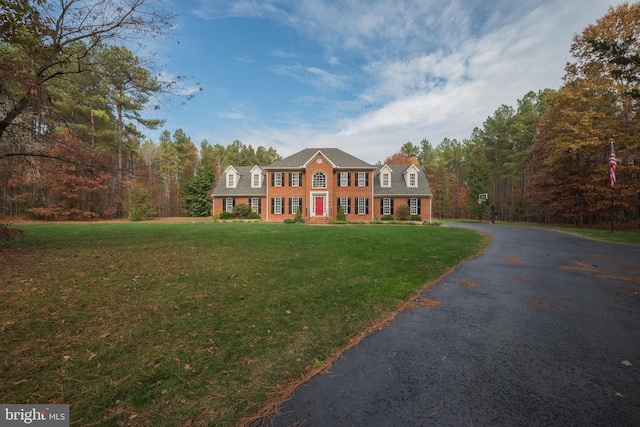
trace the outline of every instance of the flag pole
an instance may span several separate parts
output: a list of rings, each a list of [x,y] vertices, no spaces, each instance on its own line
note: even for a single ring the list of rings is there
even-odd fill
[[[611,232],[613,235],[614,231],[614,189],[612,185],[611,190]]]

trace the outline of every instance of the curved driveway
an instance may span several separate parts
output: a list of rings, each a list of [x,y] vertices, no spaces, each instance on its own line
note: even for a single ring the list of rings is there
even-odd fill
[[[606,243],[546,230],[483,224],[460,225],[493,233],[493,239],[487,251],[463,264],[422,293],[422,299],[432,300],[432,304],[417,304],[343,354],[330,368],[295,391],[276,416],[261,420],[255,425],[268,426],[472,426],[640,426],[640,246]]]

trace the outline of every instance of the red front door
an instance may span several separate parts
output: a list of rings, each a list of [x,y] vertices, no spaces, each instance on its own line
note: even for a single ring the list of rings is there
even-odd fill
[[[322,197],[315,197],[315,215],[318,216],[324,216],[324,198]]]

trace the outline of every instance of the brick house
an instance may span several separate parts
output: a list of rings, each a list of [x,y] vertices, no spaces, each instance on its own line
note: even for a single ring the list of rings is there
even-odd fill
[[[224,211],[232,211],[234,206],[241,203],[248,204],[254,212],[258,213],[264,222],[282,222],[288,218],[293,218],[299,208],[307,223],[325,223],[336,218],[339,207],[342,206],[348,221],[370,221],[388,214],[392,216],[399,205],[409,205],[412,215],[419,215],[423,221],[431,221],[432,194],[423,171],[417,165],[389,165],[377,166],[369,164],[341,150],[334,148],[308,148],[267,166],[227,166],[212,193],[213,214],[217,215]]]

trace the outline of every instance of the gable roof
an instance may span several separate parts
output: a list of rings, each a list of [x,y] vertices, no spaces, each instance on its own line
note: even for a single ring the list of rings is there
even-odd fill
[[[432,193],[424,172],[418,167],[414,165],[393,165],[393,169],[389,165],[384,165],[379,167],[376,171],[374,182],[374,193],[375,197],[384,196],[400,196],[431,197]],[[405,180],[404,174],[414,166],[417,173],[417,187],[408,187]],[[378,178],[378,173],[387,166],[386,171],[390,170],[390,187],[382,187]]]
[[[323,155],[327,160],[333,164],[336,169],[359,169],[374,170],[376,166],[367,163],[337,148],[308,148],[262,168],[266,170],[285,169],[302,169],[319,153]]]
[[[230,188],[227,187],[227,181],[223,178],[219,179],[211,194],[213,196],[264,196],[266,193],[266,179],[263,178],[261,187],[256,188],[252,187],[251,171],[257,168],[260,172],[264,173],[263,169],[258,166],[234,166],[232,167],[239,175],[236,187]],[[225,171],[225,173],[229,170],[229,166]]]

